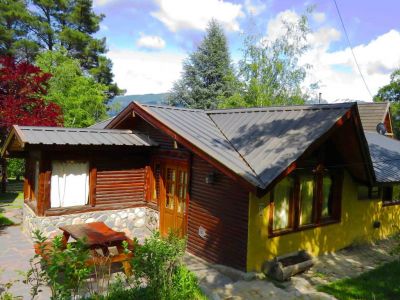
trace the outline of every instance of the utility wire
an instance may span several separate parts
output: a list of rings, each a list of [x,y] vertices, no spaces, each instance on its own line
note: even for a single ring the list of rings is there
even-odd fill
[[[342,26],[344,32],[350,49],[354,60],[360,75],[365,86],[372,99],[373,97],[373,96],[368,86],[361,70],[358,62],[354,52],[345,26],[336,0],[333,0]]]

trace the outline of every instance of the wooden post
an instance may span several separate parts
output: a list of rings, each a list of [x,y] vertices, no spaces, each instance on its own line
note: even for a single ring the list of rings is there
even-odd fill
[[[7,162],[5,158],[1,158],[2,177],[1,180],[1,192],[5,193],[6,192],[7,180]]]
[[[97,169],[96,167],[92,167],[90,170],[89,181],[89,203],[92,207],[96,206],[96,193],[97,175]]]

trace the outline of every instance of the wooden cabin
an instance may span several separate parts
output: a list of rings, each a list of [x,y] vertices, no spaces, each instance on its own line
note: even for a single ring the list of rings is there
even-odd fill
[[[50,235],[62,224],[103,221],[108,225],[136,237],[143,238],[156,228],[164,235],[171,229],[188,238],[187,251],[212,263],[224,264],[244,271],[260,271],[264,262],[276,256],[303,249],[315,255],[345,247],[355,242],[379,239],[394,233],[400,221],[400,166],[400,142],[374,132],[364,132],[358,105],[354,103],[323,105],[275,107],[217,110],[201,110],[139,104],[134,101],[116,117],[86,129],[14,126],[2,151],[3,156],[26,158],[24,225],[27,231],[39,229]]]

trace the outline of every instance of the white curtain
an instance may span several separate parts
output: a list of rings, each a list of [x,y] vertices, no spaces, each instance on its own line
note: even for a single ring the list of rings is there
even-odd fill
[[[89,192],[89,162],[60,161],[53,161],[52,164],[51,191],[51,207],[66,207],[84,205],[88,204]]]

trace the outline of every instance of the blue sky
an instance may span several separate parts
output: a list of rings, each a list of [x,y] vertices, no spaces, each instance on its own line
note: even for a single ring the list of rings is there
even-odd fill
[[[153,0],[144,1],[134,0],[94,0],[95,11],[106,15],[98,36],[107,38],[109,50],[107,55],[113,60],[115,79],[121,88],[127,89],[127,94],[137,94],[167,92],[180,75],[182,62],[201,40],[208,20],[214,18],[222,23],[228,38],[233,61],[240,59],[243,33],[249,30],[255,31],[270,39],[279,34],[283,20],[295,22],[310,4],[316,6],[309,20],[313,31],[309,36],[310,48],[299,63],[312,65],[304,85],[304,90],[312,83],[318,81],[323,98],[331,102],[347,99],[372,100],[361,80],[355,65],[336,11],[333,0],[298,1],[280,0]],[[337,0],[352,45],[369,88],[374,95],[379,87],[388,83],[390,73],[396,68],[400,68],[400,23],[397,15],[400,10],[400,1],[394,0],[369,1],[353,0]]]

